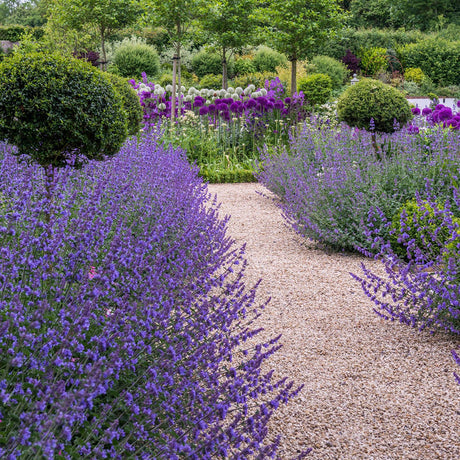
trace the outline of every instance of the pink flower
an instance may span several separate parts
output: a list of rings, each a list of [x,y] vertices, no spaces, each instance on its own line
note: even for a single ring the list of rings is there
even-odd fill
[[[93,265],[90,269],[89,274],[88,272],[88,277],[90,280],[94,278],[97,274],[96,270],[94,266]]]

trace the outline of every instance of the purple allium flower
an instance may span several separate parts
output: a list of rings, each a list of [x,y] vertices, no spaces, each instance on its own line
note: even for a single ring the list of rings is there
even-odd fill
[[[417,126],[410,124],[407,128],[408,132],[412,134],[416,134],[419,133],[419,128]]]
[[[280,109],[284,108],[284,104],[282,100],[281,100],[274,102],[274,108],[276,109]]]
[[[435,110],[439,110],[438,111],[446,107],[442,104],[438,104],[435,106]]]
[[[450,120],[445,121],[443,125],[444,127],[453,129],[457,129],[459,125],[458,124],[457,120],[453,119],[448,119]]]
[[[420,115],[421,112],[419,108],[417,107],[415,107],[411,109],[413,115]]]
[[[286,97],[284,100],[285,104],[287,104],[287,105],[291,103],[291,99],[290,97]]]
[[[200,107],[199,111],[199,115],[205,115],[209,113],[209,108],[207,106],[204,106]]]
[[[438,113],[438,117],[439,121],[443,121],[447,120],[451,118],[453,114],[452,111],[452,109],[447,107],[443,107]]]
[[[218,111],[224,112],[228,112],[229,108],[227,104],[223,102],[222,102],[218,104],[217,105],[216,107]]]
[[[216,105],[212,103],[210,104],[209,104],[208,108],[210,113],[214,113],[216,110]]]
[[[257,104],[256,100],[252,98],[251,98],[245,102],[245,107],[248,109],[250,109],[256,106]]]
[[[432,113],[432,109],[428,107],[426,107],[422,109],[422,115],[425,116],[426,116]]]
[[[240,104],[237,103],[239,102],[233,102],[230,106],[230,111],[235,112],[233,113],[237,113],[239,110]]]
[[[196,96],[193,103],[194,107],[198,108],[203,106],[205,102],[205,99],[200,96]]]

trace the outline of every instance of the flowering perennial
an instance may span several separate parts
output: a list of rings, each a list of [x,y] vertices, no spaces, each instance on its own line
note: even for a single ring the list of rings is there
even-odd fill
[[[53,191],[51,198],[46,194],[42,169],[18,164],[5,144],[0,145],[0,383],[0,458],[25,458],[141,458],[145,459],[276,458],[277,438],[267,441],[267,423],[273,411],[300,391],[285,379],[277,380],[271,372],[261,370],[262,363],[280,347],[277,337],[265,344],[251,345],[246,341],[258,333],[250,325],[263,307],[255,304],[256,287],[246,288],[244,249],[235,248],[233,240],[226,235],[226,220],[221,220],[196,170],[189,167],[182,151],[160,145],[157,132],[126,143],[119,155],[104,163],[89,162],[82,171],[60,170],[46,188]]]

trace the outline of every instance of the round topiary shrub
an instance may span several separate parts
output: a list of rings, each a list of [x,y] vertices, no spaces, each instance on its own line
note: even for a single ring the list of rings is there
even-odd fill
[[[346,66],[341,62],[335,59],[328,56],[324,56],[318,55],[313,58],[310,63],[307,67],[307,73],[310,68],[314,69],[312,73],[316,73],[328,75],[331,78],[332,82],[333,89],[338,89],[342,87],[348,75],[348,70]]]
[[[114,69],[118,75],[128,78],[140,79],[143,72],[145,72],[150,79],[154,78],[160,74],[160,59],[154,47],[143,43],[127,43],[121,45],[114,53],[113,63]]]
[[[143,110],[140,104],[139,96],[126,79],[117,75],[106,73],[107,76],[117,92],[121,100],[124,109],[126,113],[128,133],[130,135],[134,135],[138,134],[140,129],[143,118]]]
[[[222,62],[222,58],[216,53],[209,52],[205,50],[201,50],[193,56],[191,60],[192,70],[200,79],[209,74],[217,75],[221,74],[223,69]],[[229,74],[233,73],[228,70]]]
[[[401,92],[387,84],[371,79],[363,79],[347,89],[341,96],[338,101],[337,110],[339,121],[342,121],[353,127],[357,127],[361,129],[369,130],[371,123],[371,119],[373,119],[374,131],[388,133],[395,131],[395,121],[401,126],[405,125],[412,117],[412,113],[408,102]]]
[[[270,48],[265,46],[260,46],[253,59],[253,63],[255,67],[257,72],[275,72],[277,67],[286,63],[287,61],[286,57],[282,54]]]
[[[331,77],[324,74],[318,73],[316,74],[312,74],[300,79],[298,83],[298,91],[303,91],[306,100],[313,105],[321,105],[326,103],[330,97],[332,92],[333,86]]]
[[[12,153],[23,159],[27,158],[43,166],[63,167],[70,164],[78,168],[88,160],[102,160],[117,153],[127,136],[127,120],[120,98],[104,73],[84,61],[53,54],[16,52],[13,56],[6,59],[0,64],[0,139],[16,146]]]

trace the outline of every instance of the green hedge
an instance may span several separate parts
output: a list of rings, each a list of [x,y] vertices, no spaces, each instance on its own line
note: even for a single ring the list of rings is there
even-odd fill
[[[31,27],[20,25],[0,25],[0,40],[10,41],[12,42],[16,42],[20,41],[21,36],[25,33],[30,32],[35,39],[40,39],[44,34],[44,30],[40,27]]]
[[[398,49],[398,54],[402,63],[405,68],[420,68],[435,84],[448,86],[449,85],[458,85],[460,82],[460,41],[448,41],[444,39],[432,38],[416,43],[403,46]]]

